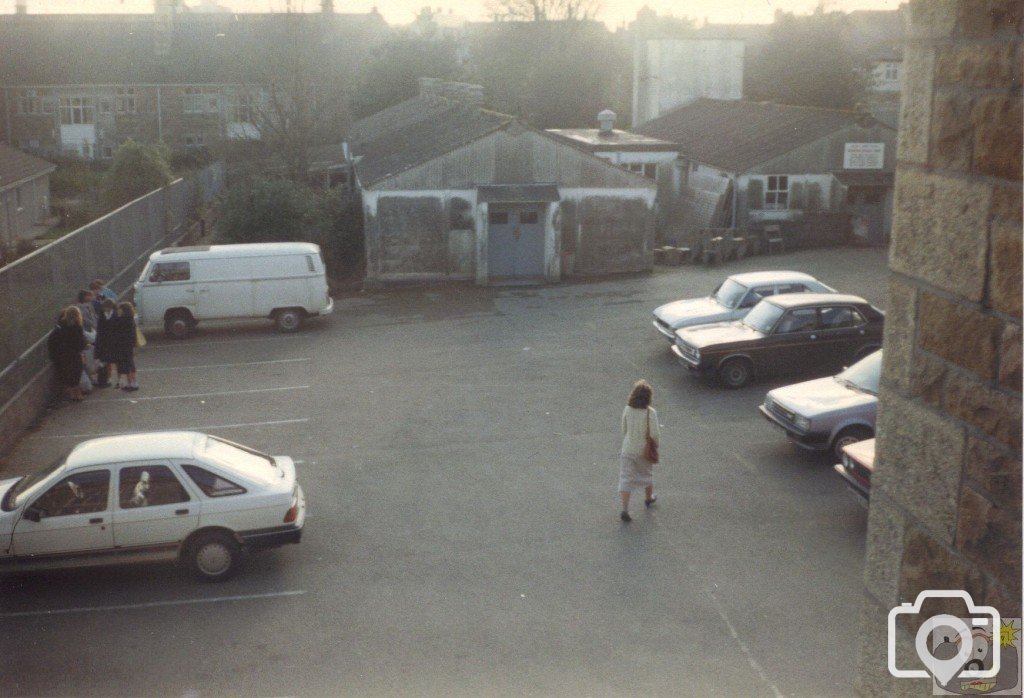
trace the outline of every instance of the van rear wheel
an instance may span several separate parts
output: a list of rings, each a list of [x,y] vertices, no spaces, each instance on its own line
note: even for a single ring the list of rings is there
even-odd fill
[[[166,316],[164,325],[166,334],[170,337],[176,339],[186,339],[191,335],[195,325],[195,321],[191,314],[185,310],[170,311]]]
[[[278,310],[275,315],[275,323],[278,331],[287,333],[297,331],[300,327],[305,313],[300,309],[290,308],[286,309]]]

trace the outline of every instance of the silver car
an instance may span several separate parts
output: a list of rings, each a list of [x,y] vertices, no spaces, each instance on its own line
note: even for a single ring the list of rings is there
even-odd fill
[[[785,432],[792,442],[808,450],[830,450],[837,460],[842,460],[844,446],[874,437],[882,359],[882,350],[878,350],[837,375],[778,388],[769,392],[760,408],[762,415]]]
[[[729,277],[707,297],[679,300],[660,306],[653,311],[654,318],[653,325],[665,338],[674,343],[676,330],[690,326],[743,319],[750,310],[764,297],[781,294],[811,292],[820,293],[836,293],[834,289],[820,282],[808,274],[790,271],[764,271],[738,274]]]

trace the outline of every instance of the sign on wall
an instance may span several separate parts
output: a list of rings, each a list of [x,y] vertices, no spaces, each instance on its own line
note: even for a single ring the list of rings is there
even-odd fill
[[[863,170],[868,169],[884,169],[884,143],[845,143],[843,169]]]

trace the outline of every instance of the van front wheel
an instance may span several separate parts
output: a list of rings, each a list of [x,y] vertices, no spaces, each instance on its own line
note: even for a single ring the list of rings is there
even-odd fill
[[[175,339],[185,339],[189,337],[193,330],[195,323],[194,319],[188,311],[182,310],[170,311],[166,316],[164,325],[166,334]]]
[[[303,310],[291,308],[287,309],[278,310],[275,315],[275,323],[278,331],[287,333],[296,331],[300,328],[304,315]]]

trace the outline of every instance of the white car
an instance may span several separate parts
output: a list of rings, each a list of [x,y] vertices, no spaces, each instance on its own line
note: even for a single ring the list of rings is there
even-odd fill
[[[675,332],[681,328],[712,323],[741,320],[762,298],[775,295],[810,292],[817,293],[836,293],[834,289],[820,282],[808,274],[790,271],[765,271],[738,274],[729,277],[707,297],[679,300],[660,306],[653,311],[655,329],[671,342],[675,342]]]
[[[203,581],[222,581],[236,571],[242,552],[300,542],[305,518],[305,501],[291,457],[273,457],[220,438],[196,432],[156,432],[98,438],[81,443],[51,465],[28,476],[0,481],[0,572],[141,562],[181,560]]]

